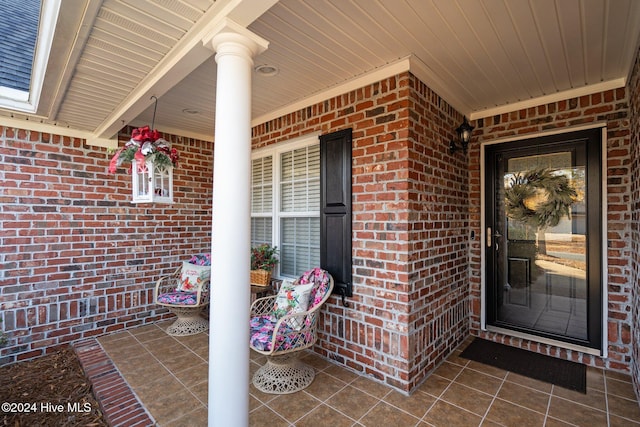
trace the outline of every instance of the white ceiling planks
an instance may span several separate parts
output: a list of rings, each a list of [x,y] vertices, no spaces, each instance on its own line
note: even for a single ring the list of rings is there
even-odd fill
[[[304,105],[305,99],[317,99],[334,88],[354,89],[360,78],[411,57],[418,76],[463,114],[481,117],[538,99],[548,100],[555,94],[565,97],[607,87],[619,87],[627,76],[638,48],[640,32],[640,1],[634,0],[281,0],[249,25],[249,29],[269,41],[269,48],[254,59],[255,65],[269,64],[278,67],[279,73],[272,77],[254,74],[252,117],[265,117]],[[104,0],[74,71],[56,119],[79,129],[92,131],[119,118],[127,123],[150,124],[154,107],[144,103],[144,112],[136,117],[119,117],[120,108],[148,97],[148,93],[137,89],[176,45],[214,7],[226,8],[226,0]],[[214,125],[216,64],[211,57],[159,97],[156,127],[189,136],[212,139]],[[199,114],[188,114],[183,110],[197,110]]]
[[[167,54],[205,12],[201,7],[213,4],[213,1],[203,2],[168,0],[159,1],[137,0],[105,0],[98,13],[83,52],[79,60],[60,109],[57,118],[75,128],[92,131],[106,119],[115,107],[125,102],[126,98],[143,79]]]

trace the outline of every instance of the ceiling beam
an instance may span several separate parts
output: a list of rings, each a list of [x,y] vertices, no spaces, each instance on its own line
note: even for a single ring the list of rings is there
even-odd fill
[[[74,2],[62,2],[57,24],[52,49],[55,55],[50,55],[45,76],[45,80],[38,110],[38,114],[55,120],[64,99],[64,95],[68,89],[76,67],[102,4],[102,0],[83,0]]]

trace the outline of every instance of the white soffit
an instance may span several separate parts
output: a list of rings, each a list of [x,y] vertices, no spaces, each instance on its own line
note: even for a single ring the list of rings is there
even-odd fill
[[[151,95],[158,97],[157,129],[171,129],[174,134],[212,136],[214,131],[216,69],[213,52],[203,47],[198,36],[225,15],[269,42],[269,49],[254,58],[254,65],[273,65],[279,69],[277,76],[254,75],[252,93],[252,124],[257,124],[401,72],[409,70],[462,114],[474,119],[625,86],[640,42],[640,0],[213,0],[106,0],[102,1],[76,0],[96,7],[94,20],[87,19],[77,38],[76,60],[71,55],[50,113],[38,111],[38,115],[69,127],[103,136],[113,135],[123,124],[143,122],[150,125],[153,109]]]

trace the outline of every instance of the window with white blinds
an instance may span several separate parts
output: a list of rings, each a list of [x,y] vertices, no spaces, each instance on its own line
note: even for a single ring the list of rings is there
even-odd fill
[[[320,198],[320,160],[319,145],[309,147],[305,147],[281,154],[281,179],[280,183],[281,193],[281,205],[280,209],[283,214],[293,212],[299,213],[306,212],[312,212],[317,213],[319,210]]]
[[[251,204],[251,245],[256,246],[265,243],[272,243],[273,201],[273,155],[252,159]]]
[[[296,277],[305,271],[320,264],[320,221],[319,217],[320,197],[320,156],[318,139],[314,137],[267,151],[263,150],[254,156],[252,164],[252,197],[251,244],[270,243],[278,247],[280,260],[278,267],[279,275]]]

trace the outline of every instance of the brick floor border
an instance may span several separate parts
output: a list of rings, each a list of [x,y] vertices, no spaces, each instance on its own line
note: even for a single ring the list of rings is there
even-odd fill
[[[108,424],[113,427],[118,426],[129,427],[156,426],[155,421],[132,390],[96,339],[92,338],[75,343],[73,347],[82,367],[90,382],[96,399]]]

